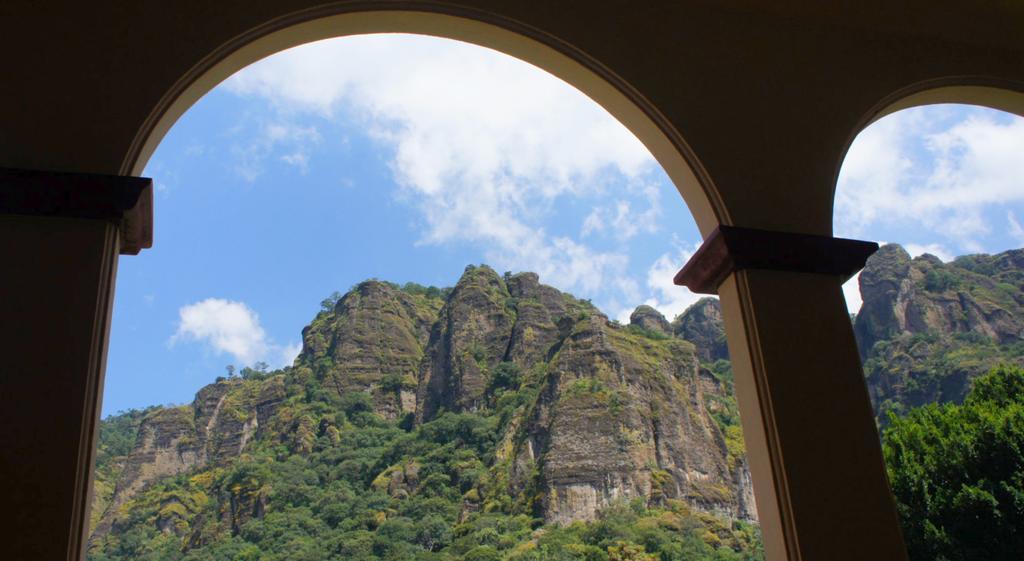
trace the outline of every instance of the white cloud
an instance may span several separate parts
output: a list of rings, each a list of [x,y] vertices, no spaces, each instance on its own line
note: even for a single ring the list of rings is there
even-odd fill
[[[603,231],[606,226],[604,219],[603,220],[604,209],[600,208],[594,208],[584,221],[581,230],[581,237],[586,237],[596,232]]]
[[[581,237],[586,237],[595,233],[607,231],[616,239],[622,241],[627,241],[642,232],[653,233],[658,230],[658,219],[661,215],[660,198],[660,191],[654,185],[646,185],[642,191],[647,206],[642,210],[638,210],[632,201],[621,199],[615,200],[612,204],[602,207],[595,207],[584,221],[581,230]]]
[[[695,294],[685,287],[674,285],[673,280],[675,275],[678,271],[692,256],[699,244],[689,247],[680,247],[674,252],[662,254],[648,269],[647,278],[647,286],[655,295],[644,303],[658,310],[670,321],[704,296],[699,294]]]
[[[969,250],[980,250],[979,238],[990,233],[991,229],[983,211],[998,205],[1024,201],[1024,189],[1020,189],[1020,178],[1024,173],[1024,119],[978,110],[950,123],[950,108],[924,107],[900,112],[882,119],[861,133],[851,147],[840,174],[836,202],[836,229],[842,235],[859,235],[869,227],[880,225],[916,226]]]
[[[546,281],[565,289],[630,291],[630,284],[622,281],[628,262],[626,251],[594,249],[566,236],[548,234],[542,222],[559,197],[599,192],[612,178],[623,195],[609,208],[599,205],[581,226],[581,237],[605,229],[621,242],[656,227],[659,211],[657,187],[644,180],[657,167],[648,150],[606,111],[564,82],[520,60],[481,47],[423,36],[373,35],[314,43],[277,54],[238,73],[225,83],[237,95],[262,97],[271,101],[282,115],[312,114],[328,119],[353,118],[392,151],[391,165],[403,199],[416,206],[425,220],[421,244],[467,242],[484,247],[487,259],[501,269],[535,269]]]
[[[302,126],[285,122],[278,121],[262,123],[257,134],[246,138],[246,142],[232,146],[231,151],[234,157],[233,170],[248,183],[254,183],[265,171],[266,160],[280,147],[288,147],[290,152],[280,157],[280,160],[297,168],[302,174],[308,170],[309,157],[308,153],[312,146],[321,142],[322,138],[318,128],[310,126]],[[244,128],[237,131],[242,132]]]
[[[842,285],[843,294],[846,302],[849,313],[858,313],[862,303],[862,297],[859,288],[859,280],[860,274],[859,272]]]
[[[1009,227],[1009,235],[1020,245],[1024,245],[1024,228],[1018,221],[1015,215],[1012,211],[1007,211],[1007,219]]]
[[[948,262],[954,259],[954,255],[947,249],[943,245],[935,243],[929,244],[919,244],[910,243],[902,245],[912,257],[917,257],[926,253],[933,255],[937,257],[944,262]]]
[[[181,307],[179,311],[179,322],[175,333],[168,342],[172,346],[183,341],[201,342],[218,354],[230,354],[241,365],[251,365],[258,361],[279,358],[273,365],[290,363],[298,353],[293,344],[283,348],[271,342],[261,324],[258,315],[245,303],[216,298],[209,298]]]
[[[288,164],[295,166],[303,173],[308,172],[309,166],[309,159],[308,155],[301,151],[281,156],[281,160]]]
[[[280,351],[281,364],[284,366],[288,366],[292,365],[302,349],[302,343],[292,343],[281,348]]]

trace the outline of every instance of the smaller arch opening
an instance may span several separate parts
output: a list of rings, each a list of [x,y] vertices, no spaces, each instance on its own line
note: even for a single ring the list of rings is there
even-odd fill
[[[948,104],[912,105],[937,101],[969,101],[1019,112],[1020,94],[983,88],[944,88],[915,94],[895,103],[856,137],[844,161],[836,193],[834,222],[837,235],[877,240],[884,244],[859,275],[844,286],[889,474],[911,559],[935,559],[969,550],[989,558],[1004,556],[1022,544],[1013,535],[1016,517],[1002,513],[1012,502],[1013,475],[1024,466],[1020,457],[1005,452],[1020,445],[1020,437],[991,438],[1021,405],[1019,392],[1008,389],[1024,378],[1021,338],[1024,333],[1024,237],[1019,218],[1024,211],[1024,161],[1024,117],[978,105]],[[962,523],[967,517],[984,522],[972,528]],[[986,497],[986,502],[973,502],[966,497]]]

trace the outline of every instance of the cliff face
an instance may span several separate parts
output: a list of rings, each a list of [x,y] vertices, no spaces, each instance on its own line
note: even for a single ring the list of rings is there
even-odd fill
[[[324,386],[340,395],[353,392],[367,392],[373,397],[376,412],[385,418],[392,419],[415,410],[415,392],[419,369],[430,332],[442,303],[440,299],[408,294],[389,284],[376,281],[368,281],[358,285],[338,302],[332,311],[320,314],[303,332],[303,348],[297,363],[313,368]]]
[[[712,363],[718,360],[729,360],[728,351],[720,305],[717,298],[703,298],[682,313],[673,321],[672,330],[677,336],[694,344],[701,362]]]
[[[640,305],[630,314],[630,324],[646,330],[667,335],[672,333],[672,327],[663,315],[651,306],[645,305]]]
[[[564,335],[563,330],[558,325],[564,318],[573,316],[591,308],[589,305],[546,285],[540,284],[538,275],[534,273],[521,273],[509,277],[507,284],[516,313],[516,319],[506,359],[523,368],[529,368],[536,364],[546,362],[550,350]]]
[[[619,499],[684,499],[699,508],[734,517],[756,519],[752,496],[739,467],[729,465],[724,437],[710,415],[698,379],[699,363],[693,345],[671,336],[669,323],[653,308],[642,306],[632,315],[640,330],[631,331],[615,325],[591,306],[540,282],[535,274],[525,273],[502,279],[489,267],[468,268],[442,309],[430,341],[421,374],[419,421],[429,421],[441,411],[474,411],[486,406],[495,371],[501,363],[512,363],[521,370],[541,368],[548,374],[525,381],[536,385],[540,397],[522,419],[515,419],[517,434],[511,443],[516,449],[514,480],[523,485],[527,472],[536,468],[536,484],[544,495],[542,508],[545,520],[562,523],[593,519],[599,511]]]
[[[900,245],[890,244],[883,247],[869,260],[859,280],[864,304],[857,316],[855,329],[864,354],[877,342],[902,333],[972,333],[1002,344],[1011,344],[1021,341],[1024,317],[1021,313],[1024,296],[1021,292],[1024,273],[1024,250],[1013,250],[995,256],[981,255],[965,256],[947,264],[927,253],[913,260]]]
[[[191,405],[154,409],[140,421],[134,446],[126,458],[110,499],[92,532],[91,539],[99,539],[111,530],[120,509],[148,485],[163,478],[187,472],[208,465],[224,464],[239,456],[248,444],[259,435],[261,424],[265,426],[284,397],[284,387],[279,377],[261,381],[225,380],[201,388]]]
[[[544,519],[560,523],[593,519],[599,511],[617,500],[639,498],[655,501],[684,499],[695,507],[733,517],[757,518],[752,505],[745,502],[751,495],[741,486],[741,474],[729,465],[724,437],[709,414],[703,393],[698,362],[692,344],[674,338],[652,339],[610,325],[605,317],[594,315],[575,321],[552,360],[533,413],[527,418],[524,437],[518,444],[517,465],[522,472],[536,464],[543,494]]]
[[[431,419],[442,408],[451,411],[475,411],[481,407],[487,383],[487,373],[506,357],[516,315],[511,303],[511,295],[502,279],[490,267],[468,267],[440,311],[438,320],[432,330],[419,381],[417,420]]]
[[[317,475],[294,475],[312,490],[334,477],[348,477],[347,489],[378,492],[399,502],[442,497],[436,489],[456,484],[462,494],[461,521],[497,508],[528,513],[550,524],[595,520],[601,511],[627,499],[654,507],[692,509],[728,519],[757,520],[730,381],[700,365],[722,356],[676,336],[681,332],[700,341],[718,341],[714,324],[717,302],[704,302],[671,325],[654,308],[638,307],[628,327],[610,321],[592,305],[540,283],[536,273],[500,274],[485,266],[469,267],[452,290],[401,287],[380,281],[361,282],[303,330],[303,348],[294,365],[272,374],[250,373],[202,387],[190,406],[154,409],[139,422],[135,441],[92,537],[95,548],[114,547],[119,531],[152,523],[160,533],[180,536],[186,550],[217,542],[284,504],[304,505],[290,478],[271,486],[277,472],[313,461]],[[436,438],[440,456],[411,456],[402,438]],[[451,472],[437,472],[438,457],[456,463]],[[384,520],[403,510],[394,505],[373,515]],[[495,440],[475,440],[492,433]],[[328,508],[320,503],[302,508]]]
[[[1024,251],[1014,250],[995,255],[968,255],[946,263],[928,254],[912,259],[902,247],[890,243],[869,259],[859,281],[863,304],[855,319],[855,331],[865,367],[869,391],[878,414],[883,424],[888,411],[901,412],[907,408],[930,402],[960,402],[969,390],[972,379],[1001,361],[1020,362],[1020,346],[1024,328]]]

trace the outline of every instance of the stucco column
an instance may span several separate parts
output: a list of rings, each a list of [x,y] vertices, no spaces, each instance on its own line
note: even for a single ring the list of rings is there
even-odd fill
[[[3,303],[3,318],[0,322],[0,348],[3,358],[0,376],[0,493],[4,519],[3,556],[7,559],[42,560],[78,560],[83,554],[97,424],[99,415],[116,266],[119,252],[136,252],[151,241],[151,182],[142,179],[0,170],[0,297]]]
[[[823,237],[734,229],[726,236],[714,233],[677,278],[706,293],[714,288],[720,296],[742,422],[768,561],[903,561],[907,559],[893,499],[886,476],[877,433],[841,283],[861,266],[877,245]]]

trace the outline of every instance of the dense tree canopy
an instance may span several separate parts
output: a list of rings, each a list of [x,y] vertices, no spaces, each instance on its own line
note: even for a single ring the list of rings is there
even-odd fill
[[[1002,366],[975,380],[973,388],[963,404],[928,405],[911,410],[904,418],[890,417],[891,426],[884,432],[884,453],[910,556],[913,561],[1007,561],[1020,559],[1024,548],[1024,369]]]

